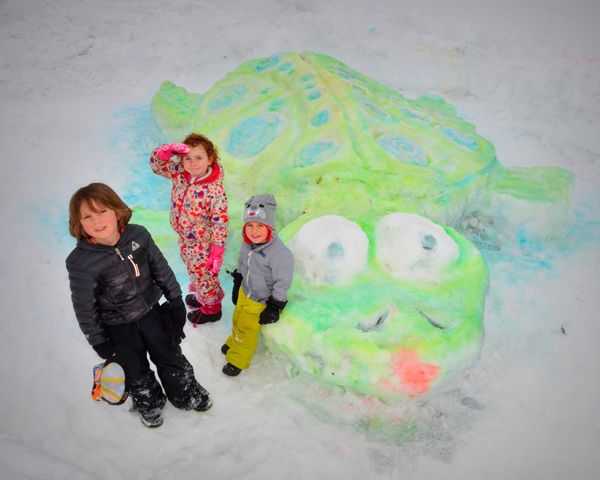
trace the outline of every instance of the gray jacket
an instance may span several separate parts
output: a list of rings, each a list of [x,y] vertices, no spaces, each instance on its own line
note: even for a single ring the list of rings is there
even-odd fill
[[[243,278],[242,286],[247,297],[258,302],[265,303],[270,296],[279,301],[287,301],[287,292],[291,284],[293,273],[293,257],[291,252],[283,243],[275,233],[268,243],[258,246],[243,242],[238,259],[237,271],[242,274]]]

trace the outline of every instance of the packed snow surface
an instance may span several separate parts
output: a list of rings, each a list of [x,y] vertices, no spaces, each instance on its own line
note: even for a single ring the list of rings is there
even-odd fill
[[[595,478],[600,475],[600,366],[599,357],[600,187],[599,129],[600,39],[597,32],[600,5],[595,0],[471,1],[388,1],[376,3],[334,0],[327,2],[136,0],[127,1],[0,1],[1,100],[0,134],[5,166],[2,170],[2,250],[0,347],[0,477],[5,478],[213,478],[217,479],[324,478]],[[94,180],[110,184],[133,206],[155,188],[150,210],[168,209],[168,186],[150,173],[147,161],[154,125],[150,111],[150,100],[166,78],[192,92],[203,92],[246,60],[288,51],[314,51],[330,55],[412,99],[431,92],[444,98],[495,147],[498,160],[510,167],[563,167],[575,175],[567,232],[548,243],[522,241],[515,250],[491,243],[482,252],[491,272],[484,317],[485,342],[476,366],[454,381],[452,390],[398,408],[309,380],[261,347],[250,369],[232,380],[221,373],[223,358],[219,348],[230,329],[228,304],[222,321],[196,330],[187,326],[183,349],[215,403],[208,413],[184,412],[167,405],[161,428],[149,431],[124,407],[91,401],[92,368],[99,360],[80,332],[72,310],[64,261],[74,244],[66,228],[68,199],[76,189]],[[175,247],[166,252],[182,283],[186,278]]]

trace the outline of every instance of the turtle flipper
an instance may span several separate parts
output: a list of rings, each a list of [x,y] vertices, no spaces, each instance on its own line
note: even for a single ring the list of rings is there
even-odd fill
[[[518,246],[523,250],[533,243],[540,244],[560,237],[564,235],[570,216],[570,198],[574,177],[572,173],[564,169],[551,167],[511,168],[500,167],[496,170],[490,178],[487,190],[478,204],[477,209],[470,217],[466,217],[460,227],[468,236],[478,238],[484,244],[492,245]]]
[[[190,93],[182,87],[179,87],[169,81],[165,81],[152,99],[152,113],[160,129],[166,134],[168,138],[180,139],[192,131],[192,126],[195,114],[202,99],[202,95]]]

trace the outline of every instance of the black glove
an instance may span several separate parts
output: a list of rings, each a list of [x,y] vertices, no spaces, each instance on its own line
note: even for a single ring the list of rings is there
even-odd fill
[[[270,298],[266,301],[266,307],[261,313],[259,317],[259,324],[263,325],[277,322],[279,320],[280,314],[283,309],[286,305],[288,301],[280,301],[276,300],[272,297],[268,297]]]
[[[233,278],[232,298],[232,302],[235,306],[237,303],[240,288],[243,280],[243,278],[242,274],[237,271],[237,269],[232,272],[227,271]]]
[[[182,339],[186,337],[183,334],[183,328],[186,322],[186,313],[187,315],[186,307],[181,297],[179,297],[170,303],[171,316],[175,326],[179,330],[182,335]]]
[[[110,340],[107,340],[102,343],[97,345],[92,345],[92,347],[100,357],[106,360],[110,358],[115,352],[114,346]]]
[[[168,318],[165,318],[165,326],[167,330],[172,336],[175,343],[180,344],[182,339],[185,338],[184,330],[184,326],[186,322],[186,316],[187,314],[185,305],[181,297],[179,297],[168,303],[169,313]]]

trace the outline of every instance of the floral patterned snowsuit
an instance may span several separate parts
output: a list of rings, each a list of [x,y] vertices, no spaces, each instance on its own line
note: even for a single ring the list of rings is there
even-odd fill
[[[201,180],[185,171],[178,161],[161,160],[153,153],[150,159],[150,164],[154,173],[170,179],[172,183],[170,221],[172,227],[179,236],[180,255],[186,266],[191,279],[190,291],[195,293],[199,302],[211,311],[220,311],[220,306],[224,293],[219,283],[218,274],[211,274],[205,267],[211,244],[224,247],[228,233],[228,208],[227,199],[223,186],[223,169],[216,161],[211,164],[212,172]]]

